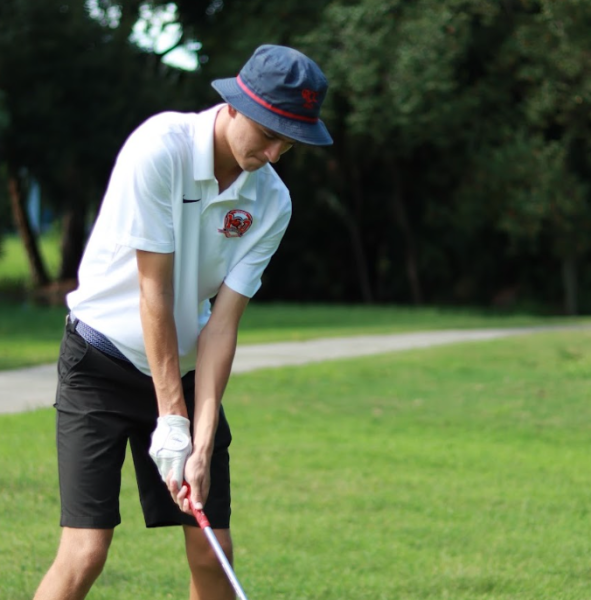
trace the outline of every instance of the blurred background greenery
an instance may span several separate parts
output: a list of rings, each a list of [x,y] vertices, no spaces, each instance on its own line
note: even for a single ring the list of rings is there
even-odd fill
[[[176,3],[132,0],[5,0],[0,5],[0,237],[19,240],[26,252],[28,274],[23,291],[40,301],[57,301],[74,283],[84,243],[97,212],[116,153],[128,133],[148,116],[162,110],[198,111],[220,101],[209,85],[211,79],[235,75],[258,44],[275,43],[293,46],[309,54],[324,70],[331,84],[323,116],[336,142],[328,149],[295,149],[276,168],[293,193],[294,217],[283,244],[268,270],[257,298],[262,301],[472,306],[528,309],[547,314],[578,314],[591,312],[591,200],[590,196],[591,4],[586,0],[395,0],[180,0]],[[54,242],[54,250],[43,252],[45,235]],[[1,294],[15,294],[14,281]],[[10,280],[10,273],[0,272],[0,281]]]

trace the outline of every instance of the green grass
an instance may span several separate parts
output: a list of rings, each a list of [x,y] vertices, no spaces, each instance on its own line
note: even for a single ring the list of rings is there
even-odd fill
[[[392,305],[381,306],[258,304],[255,297],[246,311],[239,334],[239,343],[248,344],[281,341],[293,341],[327,337],[404,332],[421,330],[524,326],[591,322],[591,318],[581,319],[542,316],[523,313],[508,313],[466,308],[411,308]],[[0,371],[56,361],[66,312],[65,308],[38,307],[26,302],[8,301],[15,291],[18,296],[27,285],[28,268],[21,241],[11,234],[4,241],[3,252],[0,256]],[[41,237],[41,250],[47,262],[50,273],[54,275],[59,267],[59,231],[55,229]]]
[[[293,341],[327,337],[406,332],[410,331],[442,329],[457,329],[535,325],[590,323],[591,319],[555,318],[534,316],[525,314],[503,315],[468,309],[409,308],[394,306],[294,305],[257,303],[255,299],[249,306],[244,316],[239,336],[239,344],[249,344],[280,341]],[[0,302],[0,370],[15,368],[56,361],[66,313],[66,308],[44,308],[25,303],[21,304]]]
[[[239,340],[245,343],[255,343],[281,341],[293,341],[329,337],[379,334],[448,329],[464,329],[586,323],[591,323],[591,317],[579,317],[575,318],[543,316],[525,313],[512,313],[472,308],[416,307],[392,305],[367,306],[363,305],[273,304],[257,304],[256,298],[248,308],[243,318]]]
[[[591,538],[589,532],[591,472],[589,468],[591,336],[587,331],[537,335],[237,375],[230,382],[224,403],[235,435],[232,449],[234,513],[233,518],[237,573],[250,598],[254,600],[586,600],[589,596]],[[43,410],[32,413],[0,416],[2,468],[0,472],[0,510],[3,534],[0,538],[0,598],[28,600],[53,556],[58,538],[58,504],[53,441],[53,411]],[[146,531],[143,526],[130,463],[125,468],[122,497],[123,525],[117,530],[108,566],[88,598],[94,600],[186,598],[186,579],[179,534],[177,530]]]
[[[57,361],[59,346],[65,321],[66,309],[62,308],[35,307],[29,304],[0,303],[0,370],[3,370]]]
[[[16,292],[29,286],[30,272],[23,245],[19,237],[15,234],[10,234],[3,237],[0,258],[0,290],[6,292]],[[51,278],[58,273],[60,257],[59,242],[59,231],[57,227],[39,238],[41,253]]]

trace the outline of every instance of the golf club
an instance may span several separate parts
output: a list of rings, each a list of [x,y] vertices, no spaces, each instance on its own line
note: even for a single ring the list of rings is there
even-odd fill
[[[185,480],[184,484],[188,489],[187,496],[190,507],[197,522],[207,538],[219,561],[228,579],[237,595],[240,600],[248,600],[246,595],[239,582],[222,548],[217,539],[203,510],[195,508],[191,498],[191,488]]]

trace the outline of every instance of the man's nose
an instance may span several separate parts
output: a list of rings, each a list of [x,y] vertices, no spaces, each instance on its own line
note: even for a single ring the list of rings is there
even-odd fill
[[[276,163],[279,159],[284,150],[284,142],[281,140],[273,140],[267,147],[265,151],[265,155],[270,163]]]

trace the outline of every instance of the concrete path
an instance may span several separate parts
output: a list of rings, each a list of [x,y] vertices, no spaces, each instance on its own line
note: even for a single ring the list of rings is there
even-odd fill
[[[573,325],[575,326],[552,326],[494,329],[462,330],[448,330],[402,334],[361,336],[321,339],[298,342],[292,342],[252,345],[243,345],[238,347],[233,367],[233,373],[241,373],[263,368],[269,368],[372,355],[464,342],[487,340],[534,333],[562,330],[577,330],[586,329],[591,326]],[[12,413],[52,406],[54,399],[57,377],[55,364],[50,364],[16,370],[0,372],[0,413]]]

